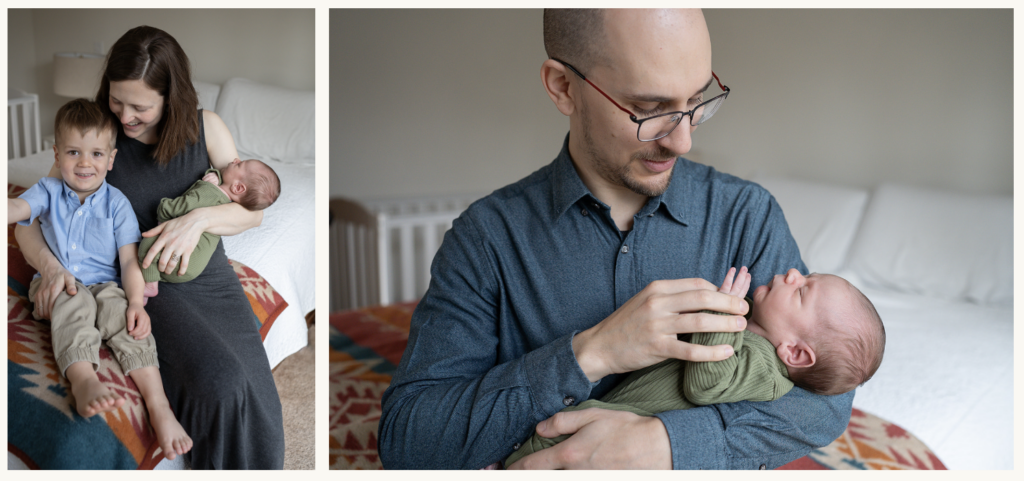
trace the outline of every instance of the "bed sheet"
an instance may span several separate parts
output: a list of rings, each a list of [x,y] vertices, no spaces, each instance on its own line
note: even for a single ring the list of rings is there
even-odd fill
[[[222,237],[228,257],[240,261],[262,275],[289,304],[274,323],[264,343],[271,367],[308,344],[304,315],[315,307],[315,204],[314,187],[315,167],[308,165],[286,164],[274,161],[265,161],[276,171],[282,182],[282,192],[277,202],[265,212],[262,225],[238,235]],[[8,182],[28,187],[48,173],[54,159],[52,151],[45,151],[27,157],[8,161]]]
[[[922,440],[951,469],[1013,469],[1013,307],[996,308],[919,296],[895,293],[857,286],[873,301],[885,325],[887,337],[885,357],[875,376],[856,392],[853,407],[893,420]],[[855,276],[845,275],[848,279],[857,284]]]

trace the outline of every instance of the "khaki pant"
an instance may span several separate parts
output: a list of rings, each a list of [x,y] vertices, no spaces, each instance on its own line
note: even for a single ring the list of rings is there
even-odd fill
[[[99,351],[102,340],[106,340],[126,375],[132,370],[150,366],[158,367],[155,342],[152,335],[136,341],[127,331],[126,314],[128,303],[124,292],[114,281],[86,286],[76,280],[77,294],[71,296],[64,292],[60,293],[51,312],[51,338],[57,364],[62,375],[71,364],[81,361],[91,362],[96,370],[99,366]],[[42,279],[38,277],[31,281],[28,298],[33,299]],[[33,310],[33,317],[40,319]]]

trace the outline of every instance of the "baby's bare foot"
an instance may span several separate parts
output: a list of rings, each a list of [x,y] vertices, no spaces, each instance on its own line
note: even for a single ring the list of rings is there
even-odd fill
[[[192,441],[183,428],[178,422],[170,409],[167,405],[154,405],[149,407],[150,421],[156,434],[158,442],[165,457],[170,460],[175,459],[178,455],[182,455],[188,452],[192,447]]]
[[[95,376],[91,379],[85,379],[76,383],[72,383],[72,392],[75,398],[77,410],[80,415],[87,418],[99,413],[111,411],[123,405],[125,401],[122,397],[111,391],[105,386]]]

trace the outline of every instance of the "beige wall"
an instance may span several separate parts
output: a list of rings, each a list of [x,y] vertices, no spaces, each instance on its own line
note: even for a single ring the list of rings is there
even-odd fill
[[[714,69],[734,91],[717,117],[696,131],[691,158],[744,177],[760,172],[865,187],[888,181],[964,191],[1012,194],[1012,12],[1008,10],[810,10],[709,10],[706,15],[712,39]],[[540,85],[539,69],[544,56],[540,10],[448,10],[418,11],[331,10],[330,27],[330,195],[360,198],[493,190],[518,179],[549,162],[557,153],[569,122],[556,111]]]
[[[53,133],[52,119],[60,105],[70,99],[53,95],[53,53],[60,52],[106,53],[121,35],[129,29],[141,25],[148,25],[163,29],[175,37],[192,62],[194,79],[220,84],[232,77],[242,77],[277,86],[306,90],[314,90],[314,9],[291,10],[146,9],[130,10],[105,9],[83,10],[60,9],[35,9],[27,11],[9,10],[8,32],[27,30],[28,36],[16,38],[9,32],[9,82],[14,87],[16,81],[32,82],[31,74],[23,71],[26,67],[35,71],[34,85],[25,89],[39,93],[43,135]],[[33,49],[34,61],[30,64],[12,65],[15,48]],[[29,22],[30,27],[19,26],[19,22]]]

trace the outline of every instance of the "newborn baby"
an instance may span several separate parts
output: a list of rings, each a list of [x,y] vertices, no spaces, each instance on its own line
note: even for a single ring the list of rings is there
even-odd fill
[[[785,275],[776,275],[770,283],[754,290],[747,317],[747,330],[734,333],[692,333],[690,342],[704,345],[731,344],[736,354],[726,360],[711,362],[689,362],[673,359],[633,372],[600,400],[589,400],[564,410],[578,410],[593,407],[631,412],[646,416],[665,411],[691,408],[700,405],[746,401],[770,401],[783,396],[795,385],[817,394],[832,395],[848,392],[867,381],[879,367],[884,352],[885,336],[883,324],[871,302],[857,289],[844,279],[828,274],[803,275],[791,268]],[[751,277],[744,266],[738,273],[731,267],[719,291],[742,297],[748,290]],[[544,438],[535,434],[505,461],[505,467],[537,450],[549,447],[570,437]]]
[[[158,211],[158,222],[162,223],[174,218],[182,216],[197,208],[213,206],[233,202],[237,203],[251,211],[264,210],[276,201],[280,193],[280,181],[273,169],[256,159],[244,160],[236,159],[221,171],[209,169],[201,180],[196,181],[183,195],[174,199],[162,198]],[[144,294],[147,299],[158,295],[158,281],[178,283],[194,279],[205,269],[221,237],[205,231],[190,256],[185,274],[179,274],[177,270],[170,274],[159,272],[158,267],[159,253],[153,259],[149,267],[141,269],[146,283]],[[142,238],[138,256],[141,265],[157,237]],[[177,264],[179,256],[173,256],[168,262],[173,265]]]

